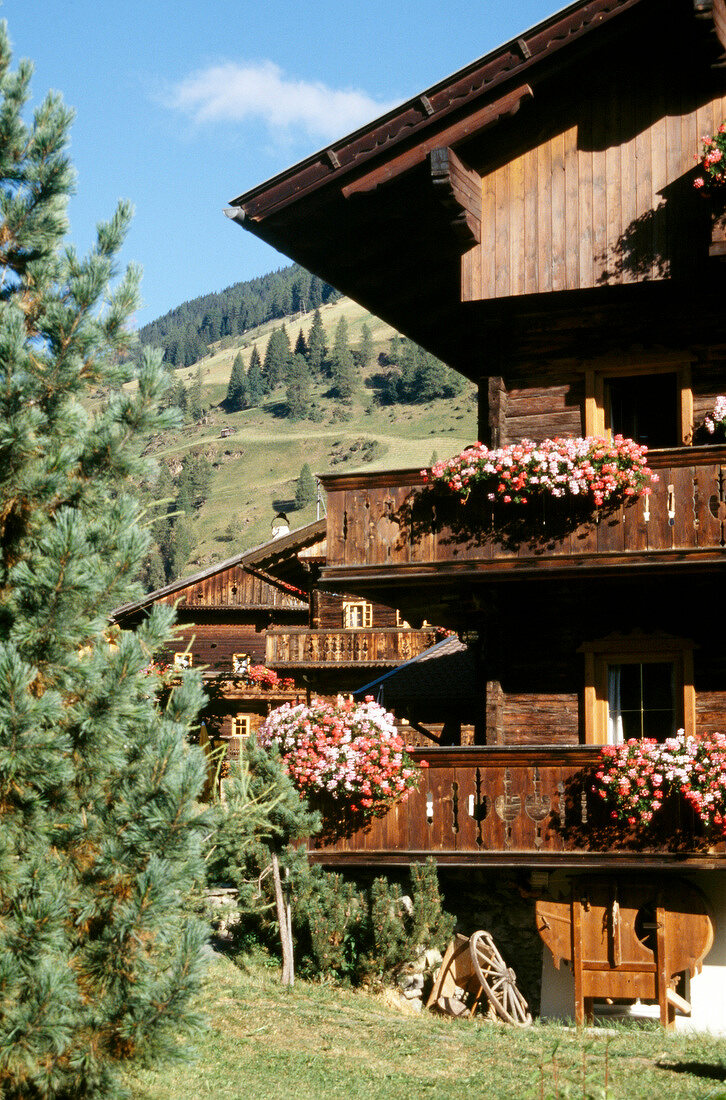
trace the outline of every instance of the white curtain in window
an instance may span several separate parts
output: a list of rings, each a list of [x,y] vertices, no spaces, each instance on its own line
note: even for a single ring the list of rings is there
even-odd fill
[[[623,726],[621,710],[621,666],[617,665],[608,666],[608,727],[607,744],[621,744],[623,740]]]

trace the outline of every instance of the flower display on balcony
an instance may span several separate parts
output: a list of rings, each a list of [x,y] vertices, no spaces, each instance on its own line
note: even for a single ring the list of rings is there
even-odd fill
[[[606,746],[602,750],[596,775],[601,785],[597,791],[611,806],[611,817],[625,825],[648,824],[670,794],[680,794],[695,810],[707,828],[726,836],[726,735],[718,733],[687,736],[680,729],[676,737],[659,742],[652,739],[632,740],[617,746]]]
[[[726,183],[726,122],[722,122],[715,134],[702,137],[702,152],[700,156],[696,154],[695,159],[700,162],[703,175],[697,176],[694,182],[694,187],[699,190],[711,191],[722,188]]]
[[[724,435],[726,432],[726,396],[717,396],[714,407],[711,413],[705,416],[704,421],[704,425],[707,431],[711,435]]]
[[[598,508],[648,494],[657,478],[647,466],[647,448],[617,434],[611,439],[600,437],[546,439],[538,444],[528,439],[497,449],[490,449],[478,443],[452,458],[438,463],[422,473],[428,483],[445,488],[466,501],[474,486],[481,486],[489,503],[526,504],[536,498],[547,496],[554,498],[577,498]]]
[[[315,699],[310,706],[285,704],[272,712],[257,733],[259,743],[266,747],[277,743],[287,771],[301,794],[321,802],[324,812],[330,803],[334,812],[350,812],[367,817],[378,815],[396,802],[405,800],[418,781],[419,770],[407,754],[391,714],[369,697],[362,704],[338,698],[336,705]]]
[[[273,670],[261,665],[252,665],[247,668],[244,677],[248,683],[266,690],[279,689],[287,690],[294,689],[295,683],[293,679],[289,678],[282,678]]]

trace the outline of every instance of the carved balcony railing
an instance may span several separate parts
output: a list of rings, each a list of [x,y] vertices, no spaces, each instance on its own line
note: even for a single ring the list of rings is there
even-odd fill
[[[316,630],[300,629],[268,632],[266,639],[266,664],[277,669],[304,667],[320,667],[330,665],[385,665],[394,666],[417,656],[436,643],[437,637],[435,630],[417,630],[398,628],[378,629]]]
[[[652,451],[648,462],[659,478],[650,496],[600,513],[584,510],[582,500],[540,500],[528,506],[492,506],[472,498],[466,503],[426,486],[419,471],[327,476],[324,481],[328,496],[328,555],[324,576],[329,579],[384,579],[392,568],[399,579],[441,575],[440,566],[455,566],[458,573],[494,574],[516,570],[519,575],[547,570],[566,571],[590,566],[617,569],[624,566],[722,561],[726,547],[726,446],[701,446]]]
[[[611,819],[608,804],[593,790],[598,747],[526,746],[411,749],[413,758],[429,764],[422,771],[418,791],[364,828],[328,841],[310,840],[311,859],[331,865],[360,864],[402,864],[432,856],[439,862],[453,865],[555,867],[560,866],[657,867],[681,866],[704,867],[726,860],[726,844],[710,844],[695,813],[683,802],[674,802],[655,815],[647,830],[625,830]]]

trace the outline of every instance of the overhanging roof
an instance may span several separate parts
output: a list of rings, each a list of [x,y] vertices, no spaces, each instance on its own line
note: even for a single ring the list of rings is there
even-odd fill
[[[141,610],[152,605],[160,599],[180,592],[186,588],[235,566],[259,568],[267,573],[269,582],[274,585],[277,580],[286,581],[285,565],[296,565],[298,552],[313,546],[326,537],[326,520],[323,518],[287,534],[271,540],[217,563],[197,573],[181,578],[162,588],[146,594],[138,600],[121,606],[112,612],[112,617],[116,619]]]
[[[487,373],[485,357],[507,299],[461,302],[461,257],[476,244],[481,198],[476,176],[467,176],[467,164],[476,163],[478,173],[507,155],[509,143],[538,128],[557,102],[577,95],[584,82],[607,80],[608,49],[627,46],[635,58],[658,52],[659,42],[670,41],[672,49],[696,52],[704,25],[717,45],[726,39],[726,0],[579,0],[362,128],[231,201],[230,218],[320,276],[472,379]],[[535,296],[549,299],[546,309],[552,310],[554,294]],[[607,287],[587,292],[596,298]]]

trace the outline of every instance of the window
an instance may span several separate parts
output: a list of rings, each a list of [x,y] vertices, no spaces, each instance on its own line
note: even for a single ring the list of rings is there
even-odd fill
[[[232,717],[232,737],[245,738],[249,736],[251,731],[251,716],[248,714],[238,714]]]
[[[674,735],[679,727],[675,688],[676,678],[674,661],[631,662],[621,661],[614,663],[607,661],[608,744],[617,744],[630,739],[647,737],[662,741],[666,738]]]
[[[230,761],[238,761],[240,757],[241,745],[250,736],[251,730],[251,716],[248,714],[237,714],[232,717],[232,733],[229,739],[227,755]]]
[[[187,669],[192,667],[193,663],[193,654],[185,650],[185,652],[175,652],[173,656],[173,667],[176,669]]]
[[[690,365],[639,368],[632,365],[600,370],[587,370],[586,375],[585,429],[587,435],[621,434],[651,448],[680,446],[691,442],[693,425],[693,406]]]
[[[674,446],[680,442],[677,409],[677,378],[675,373],[665,374],[626,376],[607,379],[605,383],[606,426],[613,435],[619,434],[652,448]]]
[[[344,601],[343,606],[343,625],[345,629],[357,629],[370,628],[372,625],[373,609],[372,604],[365,601]]]
[[[651,737],[661,741],[683,728],[690,734],[695,728],[695,694],[693,684],[693,645],[689,642],[662,635],[615,636],[583,646],[585,661],[584,717],[585,723],[585,741],[590,744],[619,743],[630,738]]]
[[[235,675],[243,676],[247,674],[251,663],[251,658],[249,654],[243,653],[234,653],[232,656],[232,670]]]

